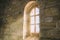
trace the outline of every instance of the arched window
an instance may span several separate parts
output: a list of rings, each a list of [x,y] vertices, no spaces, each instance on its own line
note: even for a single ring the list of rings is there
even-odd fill
[[[27,4],[25,7],[24,12],[24,16],[23,29],[23,39],[27,38],[32,35],[33,36],[39,35],[38,36],[39,38],[40,28],[40,15],[39,10],[40,12],[39,7],[36,1],[31,1],[28,3]]]
[[[31,10],[30,15],[30,32],[33,33],[39,33],[39,22],[40,24],[39,20],[40,22],[39,17],[39,8],[38,7],[35,7]]]

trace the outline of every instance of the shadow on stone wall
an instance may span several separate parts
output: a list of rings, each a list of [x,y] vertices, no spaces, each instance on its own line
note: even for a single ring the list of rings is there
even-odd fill
[[[10,1],[11,0],[0,0],[0,40],[2,40],[4,31],[5,26],[4,28],[4,26],[6,19],[4,22],[4,12],[5,8],[9,5]]]
[[[56,0],[57,5],[56,6],[58,9],[58,13],[59,15],[57,17],[58,19],[56,20],[60,20],[60,4],[60,0]]]

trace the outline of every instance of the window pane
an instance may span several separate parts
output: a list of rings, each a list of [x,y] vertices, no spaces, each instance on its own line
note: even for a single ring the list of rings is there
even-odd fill
[[[32,16],[30,20],[32,22],[29,24],[34,24],[34,16]]]
[[[30,16],[34,15],[34,9],[32,9],[30,15]]]
[[[34,25],[30,25],[30,29],[31,33],[34,33]]]
[[[40,29],[38,23],[36,26],[36,33],[39,33]]]
[[[39,16],[36,16],[36,24],[39,23]]]
[[[39,13],[39,8],[36,8],[36,15],[40,14]]]

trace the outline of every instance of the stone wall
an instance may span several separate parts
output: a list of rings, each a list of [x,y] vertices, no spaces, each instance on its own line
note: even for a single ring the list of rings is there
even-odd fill
[[[1,13],[0,20],[1,22],[0,23],[1,25],[0,28],[1,26],[0,31],[1,29],[0,34],[0,40],[23,40],[23,6],[22,8],[23,4],[23,1],[11,0],[10,1],[8,0],[5,1],[5,0],[0,1],[2,2],[1,7],[1,11],[0,15]],[[8,3],[3,3],[6,2]]]
[[[24,9],[25,5],[30,1],[32,0],[0,0],[0,40],[23,40],[23,21]],[[44,40],[56,40],[54,39],[58,40],[57,39],[59,40],[60,36],[60,32],[59,34],[60,30],[59,25],[60,27],[59,23],[60,25],[60,14],[59,16],[60,12],[59,10],[60,10],[59,6],[60,8],[60,1],[58,0],[37,0],[38,4],[39,3],[41,11],[40,10],[41,22],[40,27],[41,31],[40,29],[41,38],[39,39]]]
[[[41,40],[59,40],[60,39],[60,32],[59,32],[60,30],[59,30],[59,21],[60,21],[60,17],[59,16],[60,13],[59,13],[59,10],[60,8],[58,7],[60,5],[60,3],[58,2],[58,0],[46,0],[41,2],[43,2],[43,5],[42,6],[44,7],[42,9],[44,9],[42,10],[43,11],[43,14],[42,14],[43,15],[41,19]],[[44,11],[43,11],[44,10]]]

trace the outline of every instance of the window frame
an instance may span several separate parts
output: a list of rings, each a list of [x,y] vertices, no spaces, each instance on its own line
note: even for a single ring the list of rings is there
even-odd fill
[[[34,28],[34,32],[31,32],[31,27],[30,29],[30,33],[40,33],[36,31],[38,30],[35,28],[37,28],[36,25],[40,26],[40,18],[39,14],[40,16],[39,8],[37,7],[36,7],[32,8],[32,9],[30,12],[30,14],[31,14],[31,11],[33,11],[33,9],[34,9],[34,12],[33,12],[34,14],[35,15],[31,15],[30,16],[30,21],[32,16],[33,18],[34,16],[34,24],[32,24],[30,22],[30,28],[31,26],[31,25],[35,25],[34,26],[33,30]],[[39,18],[39,23],[36,23],[36,19],[37,15],[39,17],[38,20]],[[38,14],[36,14],[37,12],[36,11],[37,9],[35,8],[38,8]],[[40,32],[40,28],[39,26],[39,30]]]

